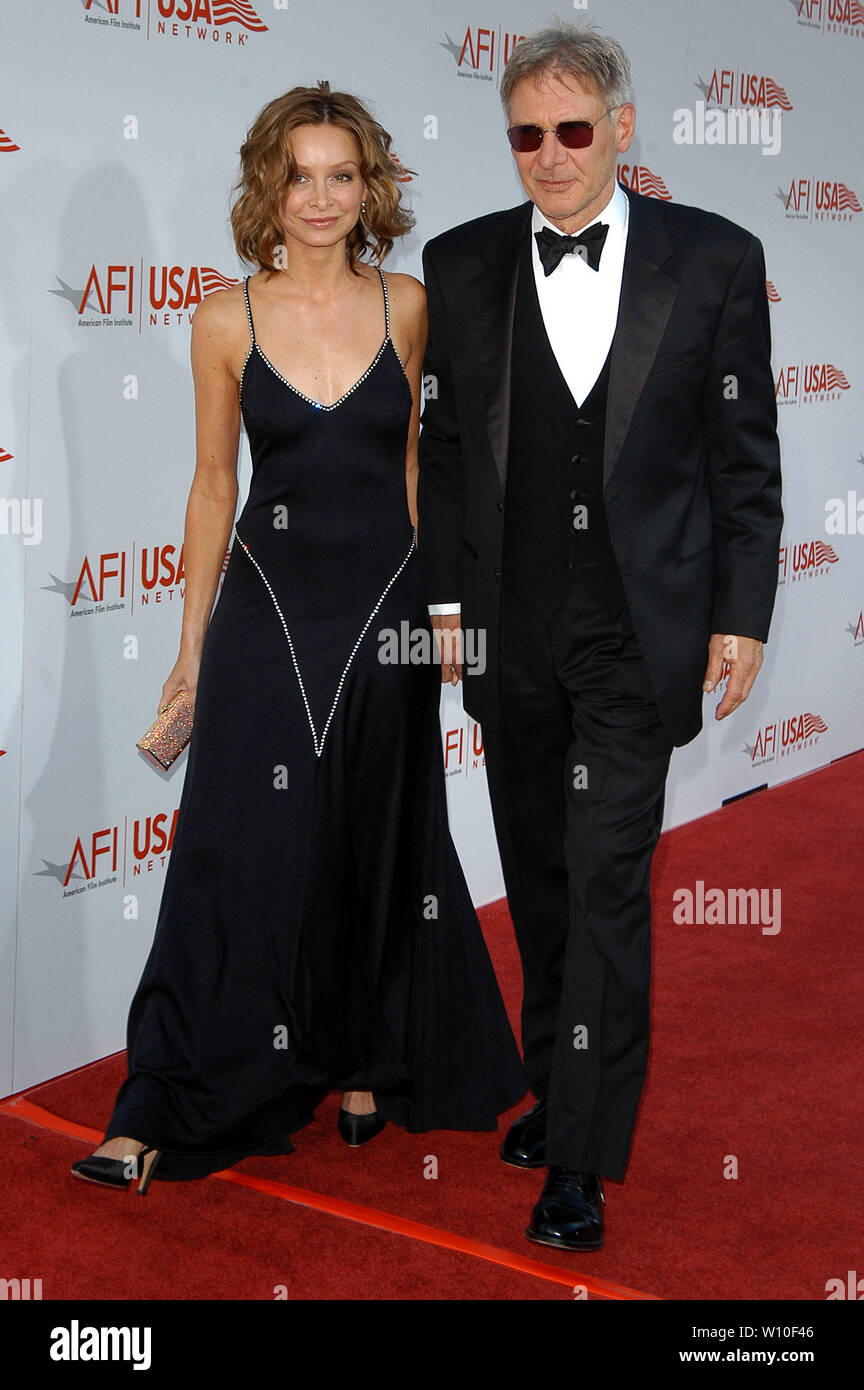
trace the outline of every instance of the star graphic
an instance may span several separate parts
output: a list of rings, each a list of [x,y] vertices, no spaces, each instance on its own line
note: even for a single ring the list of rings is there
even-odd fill
[[[788,193],[783,190],[784,189],[778,187],[778,189],[775,194],[775,195],[785,206],[788,200]]]
[[[59,276],[55,276],[62,289],[50,289],[48,292],[67,300],[75,307],[76,312],[80,312],[81,301],[83,290],[75,290],[63,281]],[[101,310],[91,304],[89,297],[83,307],[94,313],[101,315]]]
[[[40,871],[35,871],[33,876],[48,876],[55,877],[59,883],[65,884],[67,875],[69,870],[69,864],[63,865],[54,864],[43,857],[42,860],[46,867]],[[82,879],[83,875],[79,873],[73,873],[69,876],[74,879]]]
[[[856,461],[858,463],[864,465],[864,453],[860,453]]]
[[[438,44],[443,48],[451,53],[458,65],[462,50],[460,45],[452,40],[445,30],[445,36],[446,42]]]
[[[857,624],[848,623],[845,630],[852,635],[855,636],[857,629]]]
[[[76,586],[75,581],[63,581],[49,571],[52,580],[52,584],[45,586],[41,586],[43,590],[50,592],[55,592],[63,595],[71,605]],[[92,603],[92,601],[79,594],[79,602],[88,603]]]
[[[744,747],[741,751],[747,754],[752,759],[755,753],[755,745],[750,746],[745,743]]]
[[[710,91],[710,83],[706,83],[699,77],[694,84],[702,93],[707,105]]]

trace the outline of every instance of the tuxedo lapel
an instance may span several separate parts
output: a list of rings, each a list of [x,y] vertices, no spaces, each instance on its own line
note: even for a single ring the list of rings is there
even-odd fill
[[[606,418],[604,458],[604,486],[608,481],[619,456],[638,400],[660,343],[678,291],[678,280],[661,268],[672,252],[672,246],[663,226],[659,210],[650,200],[633,195],[625,188],[630,204],[629,223],[616,330],[611,359]]]
[[[604,455],[604,484],[615,467],[639,398],[660,343],[678,291],[678,281],[662,267],[673,251],[656,204],[623,188],[630,202],[628,233],[615,338],[610,364]],[[506,481],[510,418],[511,371],[515,299],[522,242],[530,228],[532,203],[526,203],[512,210],[497,232],[494,243],[482,248],[489,265],[467,284],[468,299],[480,354],[479,371],[482,380],[485,423],[503,495]]]
[[[506,479],[510,416],[511,372],[515,299],[522,242],[529,230],[532,206],[529,202],[517,208],[501,230],[495,246],[484,248],[494,260],[468,284],[469,303],[480,351],[479,369],[482,378],[486,427],[503,495]]]

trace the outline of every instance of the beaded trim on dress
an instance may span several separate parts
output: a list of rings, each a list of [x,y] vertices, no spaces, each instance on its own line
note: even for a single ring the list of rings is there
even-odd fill
[[[358,380],[332,404],[324,404],[311,398],[283,376],[264,353],[256,339],[248,293],[248,276],[244,278],[244,295],[248,322],[252,341],[244,363],[238,390],[241,395],[246,366],[254,350],[264,363],[287,388],[316,409],[326,412],[332,411],[343,404],[363,383],[378,364],[389,342],[404,372],[404,367],[392,341],[390,330],[389,296],[383,271],[378,267],[384,297],[385,319],[385,337],[375,357]]]
[[[373,619],[390,589],[405,567],[415,548],[416,532],[412,536],[412,541],[407,553],[385,587],[368,617],[352,649],[338,682],[336,692],[324,727],[319,739],[315,726],[292,639],[284,615],[267,578],[248,546],[234,529],[236,539],[258,572],[274,605],[287,640],[311,732],[316,757],[321,758],[324,745],[350,666]]]

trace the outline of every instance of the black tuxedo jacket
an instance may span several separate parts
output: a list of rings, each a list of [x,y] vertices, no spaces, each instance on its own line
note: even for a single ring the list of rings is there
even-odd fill
[[[760,242],[740,226],[700,209],[649,199],[624,188],[630,203],[630,219],[609,385],[605,433],[604,490],[611,539],[661,719],[675,744],[685,744],[701,729],[702,683],[711,633],[767,638],[776,590],[781,523],[779,454],[764,259]],[[461,602],[463,627],[486,630],[486,670],[464,675],[463,706],[480,723],[495,729],[499,718],[499,620],[506,494],[513,314],[520,249],[530,232],[531,202],[457,226],[428,243],[423,256],[431,329],[424,374],[432,378],[423,412],[418,493],[418,544],[430,603]],[[538,412],[536,467],[543,467],[543,421]]]

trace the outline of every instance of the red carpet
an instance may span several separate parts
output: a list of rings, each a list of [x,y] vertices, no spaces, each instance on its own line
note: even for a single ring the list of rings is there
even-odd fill
[[[5,1277],[41,1278],[46,1299],[148,1299],[570,1300],[579,1284],[594,1298],[825,1300],[825,1284],[861,1263],[860,1140],[862,1129],[859,1040],[864,952],[855,865],[861,844],[863,753],[821,771],[742,801],[663,836],[654,861],[653,1035],[651,1061],[628,1176],[623,1184],[607,1183],[607,1243],[603,1251],[575,1256],[533,1245],[522,1234],[543,1175],[508,1169],[497,1160],[498,1136],[445,1132],[413,1137],[391,1126],[367,1148],[350,1152],[335,1135],[336,1095],[297,1137],[293,1156],[247,1160],[228,1174],[188,1184],[153,1182],[146,1200],[76,1182],[66,1170],[100,1136],[124,1072],[122,1053],[32,1089],[25,1099],[48,1116],[11,1101],[0,1104],[3,1163],[0,1201]],[[759,924],[675,924],[673,893],[712,887],[781,890],[780,931],[769,935]],[[513,1018],[518,1008],[519,972],[505,902],[480,912],[496,971]],[[437,1160],[437,1178],[424,1177],[430,1155]]]

